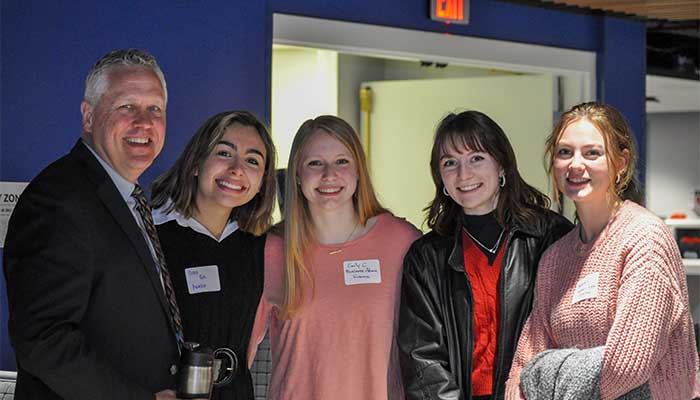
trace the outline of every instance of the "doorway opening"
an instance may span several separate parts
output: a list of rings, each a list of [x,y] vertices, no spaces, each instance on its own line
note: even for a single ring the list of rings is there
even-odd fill
[[[595,98],[595,53],[492,40],[278,14],[273,15],[272,89],[272,133],[278,148],[280,168],[285,168],[294,134],[304,120],[323,114],[336,115],[348,121],[362,137],[367,150],[373,182],[382,203],[393,212],[423,229],[423,209],[434,193],[428,162],[433,133],[438,121],[448,113],[470,109],[484,112],[496,121],[508,135],[516,153],[521,173],[529,183],[548,194],[552,191],[543,167],[544,140],[561,112],[575,104]],[[370,107],[360,102],[361,89],[369,89]],[[571,214],[574,208],[565,204],[565,214]]]

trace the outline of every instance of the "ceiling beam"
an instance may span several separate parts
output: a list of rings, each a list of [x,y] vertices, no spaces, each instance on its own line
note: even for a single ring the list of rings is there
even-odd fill
[[[541,0],[547,2],[592,9],[601,10],[656,19],[662,19],[678,21],[687,20],[700,20],[700,0]]]

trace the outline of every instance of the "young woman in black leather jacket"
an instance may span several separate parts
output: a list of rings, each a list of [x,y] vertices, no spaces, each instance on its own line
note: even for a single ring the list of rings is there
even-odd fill
[[[401,368],[407,399],[501,399],[521,329],[530,312],[538,260],[544,250],[573,227],[569,221],[548,209],[550,202],[546,196],[525,182],[519,174],[513,150],[503,130],[485,114],[474,110],[446,116],[437,127],[430,163],[435,189],[435,197],[428,208],[427,224],[433,230],[414,243],[405,257],[398,334]]]

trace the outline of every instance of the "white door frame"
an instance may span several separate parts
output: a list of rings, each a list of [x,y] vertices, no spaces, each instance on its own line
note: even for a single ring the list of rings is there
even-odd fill
[[[474,67],[499,69],[527,73],[548,73],[575,79],[580,85],[581,101],[595,100],[596,94],[596,53],[592,52],[504,41],[381,26],[274,13],[273,18],[273,43],[333,50],[348,54],[405,60],[427,60],[435,62]]]

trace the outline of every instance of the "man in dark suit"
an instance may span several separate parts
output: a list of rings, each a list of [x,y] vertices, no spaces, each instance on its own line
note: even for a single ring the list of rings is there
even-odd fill
[[[174,313],[165,292],[169,277],[161,271],[155,248],[160,247],[148,232],[132,195],[137,179],[161,151],[165,135],[167,90],[163,75],[153,56],[138,49],[110,51],[93,66],[86,80],[85,100],[81,103],[82,136],[70,152],[43,170],[24,191],[9,223],[4,258],[10,312],[9,329],[17,359],[18,375],[15,399],[79,399],[83,400],[174,399],[178,353]]]

